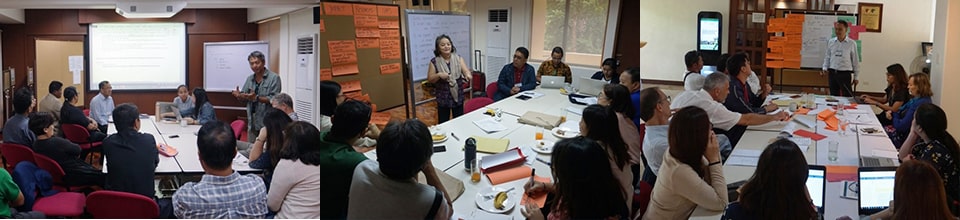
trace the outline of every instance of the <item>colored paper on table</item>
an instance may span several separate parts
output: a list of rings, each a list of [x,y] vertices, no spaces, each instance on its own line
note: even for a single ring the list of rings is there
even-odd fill
[[[320,32],[323,33],[325,32],[325,23],[323,19],[321,19],[319,20],[320,26]]]
[[[353,4],[344,3],[324,2],[323,1],[324,10],[327,16],[328,15],[353,15]]]
[[[377,38],[381,37],[380,34],[379,29],[372,27],[357,27],[356,30],[356,37],[359,38]]]
[[[824,121],[835,116],[836,112],[830,109],[826,109],[817,114],[817,120]]]
[[[392,64],[388,64],[380,65],[380,71],[381,75],[385,75],[392,74],[400,72],[401,68],[401,64],[399,63],[390,63]]]
[[[777,60],[767,60],[766,63],[766,67],[769,68],[783,68],[783,61]]]
[[[401,55],[400,44],[400,39],[392,40],[380,39],[380,47],[381,59],[400,59]]]
[[[379,42],[379,38],[358,38],[356,39],[357,43],[357,48],[362,48],[366,49],[367,48],[378,48],[380,47]]]
[[[793,112],[796,114],[801,114],[805,115],[810,112],[810,109],[804,108],[798,108],[797,111]]]
[[[357,56],[355,42],[354,40],[342,40],[340,41],[328,41],[328,48],[329,52],[330,60],[333,65],[355,63],[357,63]]]
[[[332,70],[329,68],[324,68],[320,70],[320,80],[332,80]]]
[[[858,166],[848,166],[830,165],[826,165],[826,180],[829,182],[837,182],[846,180],[847,181],[858,181]]]
[[[818,141],[826,138],[826,136],[814,133],[807,130],[802,129],[798,129],[792,133],[795,135],[810,138],[815,141]]]
[[[364,15],[377,16],[378,12],[377,10],[377,6],[375,5],[356,4],[353,6],[354,14],[357,15]]]
[[[399,29],[399,20],[379,20],[378,27],[382,29]]]
[[[342,88],[342,92],[345,92],[360,91],[362,90],[361,83],[359,80],[354,80],[350,81],[340,82]]]
[[[377,125],[385,126],[391,120],[391,116],[389,113],[381,112],[373,112],[371,116],[370,123]]]
[[[499,153],[506,151],[510,141],[509,139],[498,139],[490,138],[475,136],[470,136],[476,140],[477,152],[494,154]]]
[[[400,33],[399,29],[383,29],[379,30],[379,35],[384,38],[398,38],[400,37]]]
[[[520,205],[525,205],[529,202],[532,202],[541,208],[543,207],[546,201],[547,195],[547,193],[542,193],[532,196],[528,195],[527,193],[523,193],[523,198],[522,196]],[[534,180],[538,182],[550,183],[551,179],[546,177],[536,176],[534,176]]]
[[[515,167],[487,173],[486,174],[492,185],[497,185],[503,183],[517,180],[525,178],[529,178],[531,176],[532,168],[529,166],[524,165]]]
[[[376,6],[378,7],[378,11],[377,15],[379,16],[398,17],[399,15],[399,8],[396,6]]]
[[[359,73],[358,65],[355,63],[351,64],[335,65],[332,68],[332,76],[338,76],[355,74]]]
[[[840,129],[839,120],[835,117],[831,117],[824,120],[822,121],[824,121],[826,125],[825,129],[833,131],[837,131]]]
[[[354,18],[355,27],[378,27],[379,25],[378,17],[374,15],[355,15]]]

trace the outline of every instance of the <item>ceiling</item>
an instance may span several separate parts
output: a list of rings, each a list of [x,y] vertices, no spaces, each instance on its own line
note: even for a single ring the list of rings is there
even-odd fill
[[[0,0],[0,8],[7,9],[111,9],[115,8],[117,2],[164,2],[170,0]],[[186,8],[262,8],[285,7],[299,7],[318,4],[319,0],[181,0],[187,2]]]

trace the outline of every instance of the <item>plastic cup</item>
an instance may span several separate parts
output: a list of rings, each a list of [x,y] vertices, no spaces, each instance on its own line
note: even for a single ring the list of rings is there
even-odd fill
[[[828,160],[832,162],[836,162],[838,159],[838,151],[839,143],[836,141],[829,141],[828,150]]]
[[[469,162],[473,164],[473,166],[471,166],[471,181],[475,183],[479,182],[481,179],[481,174],[478,161],[475,159]]]
[[[538,141],[543,139],[544,128],[542,127],[537,127],[536,130],[537,128],[535,135],[535,140],[539,140]]]

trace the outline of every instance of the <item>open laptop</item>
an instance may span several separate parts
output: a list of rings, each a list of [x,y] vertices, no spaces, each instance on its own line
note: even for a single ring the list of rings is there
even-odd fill
[[[807,188],[809,192],[811,198],[819,213],[824,213],[824,193],[826,181],[825,180],[825,167],[818,165],[808,165],[808,177],[806,183]]]
[[[858,153],[860,156],[860,167],[895,167],[899,166],[899,159],[870,156],[867,156],[862,153],[858,147]]]
[[[862,167],[858,169],[859,183],[856,187],[859,195],[859,214],[864,215],[870,215],[886,209],[893,198],[896,167]]]
[[[566,85],[565,84],[565,77],[563,76],[548,76],[544,75],[546,76],[541,76],[541,85],[540,83],[541,88],[553,88],[557,89],[561,88]]]
[[[598,96],[602,90],[604,85],[608,84],[604,81],[591,79],[587,77],[580,77],[578,80],[578,93],[585,95],[594,96]]]

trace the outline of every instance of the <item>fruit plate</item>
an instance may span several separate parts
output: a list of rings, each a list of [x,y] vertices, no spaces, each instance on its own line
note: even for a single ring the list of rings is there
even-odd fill
[[[553,149],[554,143],[550,141],[543,140],[539,140],[539,141],[534,142],[531,147],[532,150],[541,154],[551,154]]]
[[[563,138],[563,139],[575,137],[579,135],[579,131],[574,130],[566,127],[556,127],[551,130],[551,134],[559,138]]]
[[[506,189],[498,187],[492,187],[490,188],[483,189],[476,194],[475,201],[478,207],[483,210],[492,213],[500,214],[505,213],[510,211],[517,205],[518,205],[521,198],[520,190],[513,189],[506,193],[507,197],[503,204],[504,205],[503,209],[496,209],[494,206],[495,196],[500,192],[508,191]],[[485,195],[489,197],[489,199],[484,199]]]

